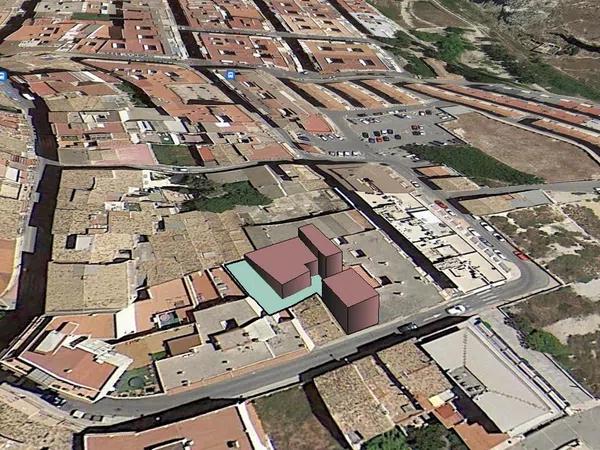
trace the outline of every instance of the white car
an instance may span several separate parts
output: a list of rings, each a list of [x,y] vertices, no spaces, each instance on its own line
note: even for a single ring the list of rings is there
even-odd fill
[[[481,234],[477,232],[477,231],[472,228],[468,228],[468,231],[472,234],[477,237],[481,237]]]
[[[460,315],[465,313],[467,309],[464,305],[458,304],[457,305],[450,307],[446,309],[446,312],[451,315]]]
[[[414,181],[413,181],[410,183],[414,186],[412,187],[418,188],[422,187],[421,186],[418,182]]]

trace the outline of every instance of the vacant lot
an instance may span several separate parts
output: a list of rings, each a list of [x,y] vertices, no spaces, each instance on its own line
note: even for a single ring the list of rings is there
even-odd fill
[[[587,283],[600,277],[600,244],[585,231],[594,229],[596,216],[590,216],[586,209],[581,209],[571,205],[564,205],[562,211],[552,206],[544,206],[517,210],[504,215],[490,216],[491,222],[506,235],[520,248],[531,256],[547,266],[549,270],[566,282],[581,283]],[[570,211],[578,212],[572,216],[566,214]]]
[[[451,146],[441,147],[417,145],[408,145],[403,147],[423,159],[436,164],[444,164],[455,169],[478,184],[490,186],[532,184],[540,183],[544,181],[538,177],[517,170],[476,148],[471,146]]]
[[[598,319],[600,312],[600,303],[594,302],[583,296],[578,295],[572,288],[567,287],[553,292],[535,296],[508,309],[509,314],[513,317],[515,326],[520,329],[524,335],[528,335],[537,330],[549,331],[559,339],[563,346],[558,359],[565,368],[579,381],[590,389],[596,396],[600,395],[600,360],[600,333],[598,329]]]
[[[183,166],[195,166],[197,164],[192,155],[188,146],[182,145],[153,144],[152,149],[157,159],[160,164]]]
[[[281,392],[257,399],[255,403],[255,408],[266,431],[275,449],[282,450],[336,450],[342,448],[323,424],[331,420],[325,408],[317,401],[311,403],[308,398],[308,394],[312,397],[314,389],[309,389],[307,394],[302,388],[296,387]]]
[[[600,178],[600,167],[584,152],[575,146],[493,120],[478,113],[469,113],[462,116],[457,120],[447,125],[450,130],[461,136],[469,143],[498,160],[520,171],[534,175],[544,179],[549,182],[554,182]]]
[[[423,22],[430,24],[430,26],[444,27],[464,27],[469,25],[460,18],[449,13],[428,1],[417,1],[412,4],[411,14]]]

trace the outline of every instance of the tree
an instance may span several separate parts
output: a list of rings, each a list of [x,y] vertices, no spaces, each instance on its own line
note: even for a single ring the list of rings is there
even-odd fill
[[[550,354],[557,357],[563,357],[568,353],[567,348],[552,334],[543,330],[534,330],[526,337],[526,341],[530,348],[534,349],[534,350]]]
[[[363,450],[410,450],[410,448],[406,442],[406,438],[402,432],[397,428],[375,437],[363,445]]]
[[[445,427],[438,423],[429,425],[418,428],[410,428],[408,434],[408,443],[411,449],[416,450],[443,450],[447,448],[447,443],[444,437],[446,433]]]

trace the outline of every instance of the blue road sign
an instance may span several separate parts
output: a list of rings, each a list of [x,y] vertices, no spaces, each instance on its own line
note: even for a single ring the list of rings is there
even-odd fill
[[[235,80],[236,74],[235,70],[227,70],[225,74],[226,79],[229,80]]]
[[[0,70],[0,82],[4,82],[7,81],[8,77],[7,71]]]

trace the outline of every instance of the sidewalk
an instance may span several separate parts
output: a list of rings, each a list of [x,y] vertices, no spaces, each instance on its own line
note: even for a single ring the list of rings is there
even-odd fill
[[[570,410],[586,409],[597,404],[593,398],[585,391],[578,386],[544,354],[539,352],[524,348],[520,343],[517,331],[504,323],[505,316],[497,309],[482,312],[480,316],[482,320],[488,323],[492,328],[515,352],[520,357],[530,363],[540,374],[570,405]]]

